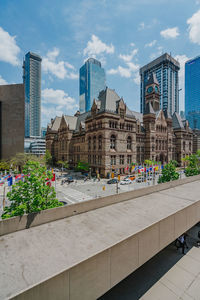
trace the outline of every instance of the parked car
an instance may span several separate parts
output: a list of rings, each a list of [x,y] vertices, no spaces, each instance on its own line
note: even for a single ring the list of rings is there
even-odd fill
[[[121,185],[125,185],[133,183],[132,182],[132,180],[128,178],[125,179],[120,182]]]
[[[107,184],[115,184],[119,181],[115,178],[109,180],[108,179]]]
[[[136,180],[136,182],[140,183],[143,182],[144,182],[144,178],[142,177],[138,177]]]
[[[66,178],[66,182],[70,183],[73,182],[74,182],[74,181],[73,177],[70,176]]]
[[[131,181],[135,180],[136,176],[135,178],[135,175],[128,175],[123,179],[125,180],[126,179],[130,179]]]

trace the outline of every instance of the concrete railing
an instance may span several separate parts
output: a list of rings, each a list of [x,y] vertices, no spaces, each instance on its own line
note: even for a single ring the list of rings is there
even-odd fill
[[[3,220],[0,221],[0,236],[11,233],[17,231],[26,229],[31,227],[40,225],[45,223],[54,221],[96,209],[110,205],[136,198],[153,193],[195,181],[200,180],[200,175],[189,177],[186,178],[161,184],[153,186],[143,188],[127,192],[122,193],[100,198],[90,200],[78,203],[65,206],[42,211],[38,213],[34,213],[30,214]]]

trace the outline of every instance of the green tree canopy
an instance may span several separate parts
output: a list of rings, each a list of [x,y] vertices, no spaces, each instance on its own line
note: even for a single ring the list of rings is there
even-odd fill
[[[200,174],[200,158],[199,154],[200,154],[198,151],[197,154],[193,154],[189,156],[186,157],[185,160],[187,162],[187,166],[185,170],[185,173],[187,177],[190,176],[192,176]]]
[[[69,166],[68,161],[64,161],[60,160],[57,162],[57,166],[58,165],[64,168],[68,168]]]
[[[79,171],[84,171],[88,172],[90,167],[88,163],[87,162],[79,161],[77,164],[76,170]]]
[[[10,163],[6,161],[0,161],[0,171],[3,171],[11,169],[10,168]]]
[[[50,167],[53,163],[52,156],[50,152],[48,151],[50,150],[46,150],[46,152],[44,156],[44,162],[47,167]]]
[[[159,178],[158,183],[162,183],[172,181],[170,180],[175,180],[179,179],[179,174],[180,173],[176,172],[176,168],[173,162],[169,162],[171,163],[166,164],[163,169],[162,171],[162,175]]]
[[[4,212],[2,215],[2,219],[4,219],[16,216],[22,216],[23,214],[27,214],[64,205],[56,199],[56,195],[54,187],[50,186],[48,183],[53,176],[52,172],[48,171],[45,166],[41,166],[39,162],[32,161],[28,161],[25,165],[23,169],[24,181],[20,181],[12,186],[12,190],[7,195],[7,196],[11,203],[10,207],[5,207]]]
[[[11,165],[13,169],[16,168],[17,168],[21,171],[24,166],[29,160],[42,163],[42,159],[39,157],[38,157],[35,155],[23,153],[18,153],[13,157],[12,157],[10,161],[10,165]]]

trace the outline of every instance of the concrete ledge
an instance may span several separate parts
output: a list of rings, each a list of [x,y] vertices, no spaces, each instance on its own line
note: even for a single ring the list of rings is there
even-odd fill
[[[22,291],[18,295],[12,296],[8,299],[23,300],[28,299],[32,300],[37,299],[60,300],[64,299],[77,300],[91,300],[96,299],[101,296],[122,280],[125,278],[164,248],[167,245],[174,240],[181,234],[199,221],[200,217],[199,202],[196,202],[172,215],[133,235],[105,250],[61,273],[57,274],[38,284]],[[187,223],[188,215],[190,212],[190,208],[194,208],[193,212],[198,211],[191,223]],[[170,236],[165,236],[165,232],[169,231],[171,227]]]
[[[56,208],[42,211],[39,213],[34,213],[29,215],[25,215],[21,217],[16,217],[0,221],[0,236],[8,234],[14,232],[43,224],[86,212],[103,207],[143,196],[178,186],[188,183],[200,180],[200,175],[197,175],[178,180],[152,186],[139,189],[132,191],[100,198],[86,201],[79,203]]]

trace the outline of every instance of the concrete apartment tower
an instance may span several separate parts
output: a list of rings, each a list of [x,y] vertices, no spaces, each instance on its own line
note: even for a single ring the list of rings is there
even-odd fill
[[[24,71],[23,74],[23,78],[25,89],[25,137],[34,137],[41,136],[41,62],[42,60],[40,56],[31,52],[29,52],[25,55],[25,59],[23,63],[23,67]]]
[[[101,67],[101,63],[97,60],[93,58],[89,58],[85,63],[80,69],[79,74],[79,92],[80,90],[79,97],[80,102],[79,109],[81,113],[82,113],[86,112],[90,110],[93,103],[94,98],[97,99],[100,91],[105,90],[106,86],[106,81],[105,72],[103,68]]]
[[[149,78],[152,73],[155,74],[159,84],[160,92],[160,108],[165,111],[167,110],[172,116],[174,112],[179,112],[179,84],[178,71],[180,70],[180,66],[179,62],[174,59],[171,55],[166,53],[144,66],[140,70],[140,75],[141,79],[140,84],[141,85],[140,90],[140,110],[143,114],[145,110],[145,100],[146,86]]]

